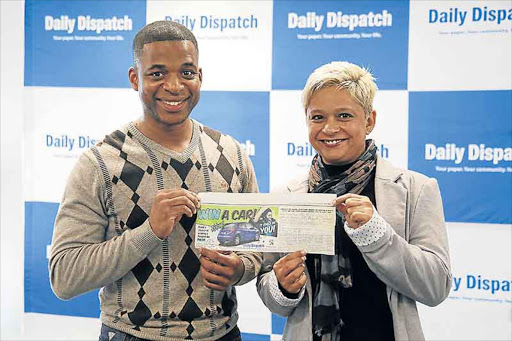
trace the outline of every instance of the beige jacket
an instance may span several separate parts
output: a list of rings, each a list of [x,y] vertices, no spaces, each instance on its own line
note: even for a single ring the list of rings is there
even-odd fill
[[[416,306],[416,301],[431,306],[438,305],[448,296],[452,282],[447,239],[442,202],[438,185],[436,180],[415,172],[396,168],[384,159],[378,158],[375,179],[375,195],[378,212],[388,223],[389,227],[383,237],[368,246],[358,247],[371,270],[387,285],[387,296],[393,318],[395,340],[424,340],[422,329]],[[304,298],[294,306],[281,306],[272,296],[269,288],[270,272],[274,263],[281,255],[269,254],[265,257],[257,283],[258,293],[267,307],[273,312],[287,318],[283,340],[297,341],[302,340],[307,341],[312,340],[312,293],[309,273]],[[307,175],[288,183],[285,190],[292,192],[307,192]]]

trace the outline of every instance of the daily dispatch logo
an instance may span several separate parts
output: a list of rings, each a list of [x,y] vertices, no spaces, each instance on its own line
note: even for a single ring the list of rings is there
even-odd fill
[[[469,274],[464,277],[453,276],[453,291],[457,292],[462,289],[487,291],[494,295],[495,293],[504,292],[511,292],[511,287],[512,281],[504,279],[490,278],[486,278],[480,275]]]
[[[388,27],[392,26],[393,17],[391,13],[386,10],[384,10],[378,13],[371,11],[367,13],[355,14],[346,14],[341,11],[333,12],[327,12],[325,15],[314,12],[307,12],[304,16],[294,12],[288,12],[288,29],[313,29],[317,32],[321,30],[324,26],[327,28],[348,28],[349,32],[357,28],[376,27]]]
[[[72,151],[76,147],[81,149],[85,148],[89,148],[95,145],[99,141],[88,136],[83,136],[73,137],[69,135],[65,134],[59,135],[46,134],[46,139],[45,144],[47,148],[63,149],[68,151]]]
[[[492,147],[487,146],[484,144],[471,144],[467,145],[467,148],[458,146],[454,143],[448,143],[443,146],[437,146],[433,144],[425,144],[425,160],[443,160],[452,161],[456,164],[460,164],[466,156],[468,161],[491,161],[495,166],[501,161],[512,161],[512,148]]]
[[[435,9],[429,9],[429,24],[438,23],[455,23],[461,26],[465,24],[467,19],[469,19],[473,22],[496,22],[498,25],[507,21],[512,21],[512,8],[508,9],[490,9],[486,6],[482,7],[473,7],[469,14],[467,10],[462,10],[458,8],[451,8],[447,11],[443,11]]]
[[[165,20],[175,21],[187,27],[192,31],[197,28],[202,29],[218,30],[222,32],[229,29],[233,30],[248,29],[254,29],[258,28],[258,18],[252,14],[249,16],[225,17],[218,17],[211,15],[202,15],[198,17],[194,17],[189,15],[184,15],[172,17],[173,16],[165,16]]]
[[[131,31],[133,28],[133,20],[127,15],[121,18],[114,16],[110,18],[93,18],[89,15],[85,16],[82,15],[72,18],[66,15],[61,15],[60,17],[46,16],[44,22],[46,31],[64,31],[71,35],[75,30],[82,31],[93,31],[99,34],[105,31]]]

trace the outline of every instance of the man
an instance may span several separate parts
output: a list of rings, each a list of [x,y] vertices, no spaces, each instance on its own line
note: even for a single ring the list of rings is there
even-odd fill
[[[195,214],[200,205],[197,193],[202,191],[225,192],[257,192],[257,184],[252,164],[245,153],[234,139],[202,125],[188,117],[200,98],[202,71],[198,64],[198,48],[194,35],[185,26],[169,21],[159,21],[147,25],[138,32],[133,41],[134,64],[129,71],[129,80],[134,90],[138,91],[143,109],[143,117],[110,134],[100,143],[82,155],[71,173],[55,224],[49,268],[52,287],[58,297],[65,299],[102,287],[100,293],[102,329],[100,340],[122,339],[137,340],[240,340],[240,333],[236,325],[238,317],[234,285],[241,285],[253,279],[259,271],[262,256],[257,253],[221,253],[211,250],[196,250],[193,246]]]

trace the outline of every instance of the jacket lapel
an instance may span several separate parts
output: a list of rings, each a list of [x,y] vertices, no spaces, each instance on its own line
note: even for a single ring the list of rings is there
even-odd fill
[[[407,240],[406,229],[406,209],[407,191],[402,182],[398,183],[398,180],[403,176],[404,171],[391,165],[389,162],[379,157],[377,163],[375,181],[375,194],[377,209],[380,215],[388,222],[398,235]]]

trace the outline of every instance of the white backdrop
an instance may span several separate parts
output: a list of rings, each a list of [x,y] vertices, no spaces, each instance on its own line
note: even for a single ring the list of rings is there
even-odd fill
[[[274,8],[272,2],[237,2],[224,6],[207,2],[172,2],[154,1],[147,4],[145,21],[205,14],[219,16],[254,15],[259,19],[257,31],[225,33],[229,38],[213,30],[193,30],[199,39],[201,54],[200,60],[205,73],[201,106],[193,113],[208,124],[209,109],[204,103],[218,107],[218,98],[225,96],[235,102],[257,107],[263,105],[261,127],[268,125],[267,141],[247,140],[248,132],[243,131],[235,138],[255,144],[256,154],[253,158],[260,176],[269,179],[263,189],[270,188],[307,169],[311,155],[290,155],[290,146],[308,148],[299,99],[302,79],[316,66],[333,59],[347,58],[370,66],[376,73],[380,90],[375,105],[378,112],[377,127],[373,134],[383,155],[398,165],[415,169],[439,178],[447,212],[454,284],[450,297],[436,309],[419,306],[425,333],[429,340],[512,340],[512,309],[510,285],[512,274],[512,238],[510,220],[510,172],[498,178],[483,173],[476,180],[471,173],[451,174],[434,171],[434,165],[425,159],[423,149],[426,143],[466,145],[470,143],[484,143],[489,146],[512,147],[510,96],[512,85],[511,54],[512,44],[510,19],[499,24],[495,21],[471,20],[475,8],[512,8],[511,1],[441,2],[414,1],[407,6],[406,17],[394,16],[395,28],[380,31],[395,37],[390,43],[402,44],[400,49],[361,45],[356,42],[343,41],[341,51],[331,52],[332,42],[314,42],[309,49],[323,52],[311,57],[298,55],[293,60],[280,48],[299,46],[306,52],[308,46],[290,36],[282,17],[287,11],[324,13],[342,2],[318,5],[305,1],[296,6],[283,2]],[[41,147],[49,136],[100,137],[123,122],[138,116],[138,99],[135,93],[124,86],[89,86],[85,88],[24,82],[25,30],[25,11],[23,1],[1,1],[1,92],[1,155],[2,159],[1,208],[1,339],[37,340],[97,340],[99,321],[95,318],[57,315],[60,308],[55,308],[51,314],[41,312],[52,309],[52,301],[42,308],[44,293],[38,294],[39,283],[31,281],[34,272],[25,273],[37,262],[45,263],[44,254],[34,261],[31,250],[23,250],[27,244],[24,231],[37,240],[38,224],[24,222],[24,203],[57,204],[69,169],[81,149],[59,150]],[[256,296],[253,282],[238,289],[242,331],[260,340],[278,334],[282,321],[270,315]],[[465,24],[430,22],[433,11],[449,13],[455,9],[468,11]],[[496,165],[480,162],[477,166],[511,167],[511,162],[505,160]],[[91,125],[91,112],[104,121],[101,127]],[[498,187],[482,191],[481,182],[498,183]],[[500,290],[493,291],[485,285],[498,281]],[[434,160],[438,166],[457,166],[442,160]],[[236,115],[238,110],[228,108],[225,115]],[[47,242],[41,237],[40,249],[45,249]],[[394,72],[387,74],[386,61]],[[472,196],[466,195],[465,189],[473,189]],[[394,52],[405,54],[405,58],[394,56]],[[72,315],[73,308],[60,313]],[[105,118],[104,111],[114,113]],[[233,73],[244,77],[228,77]],[[360,10],[352,4],[351,11]]]

